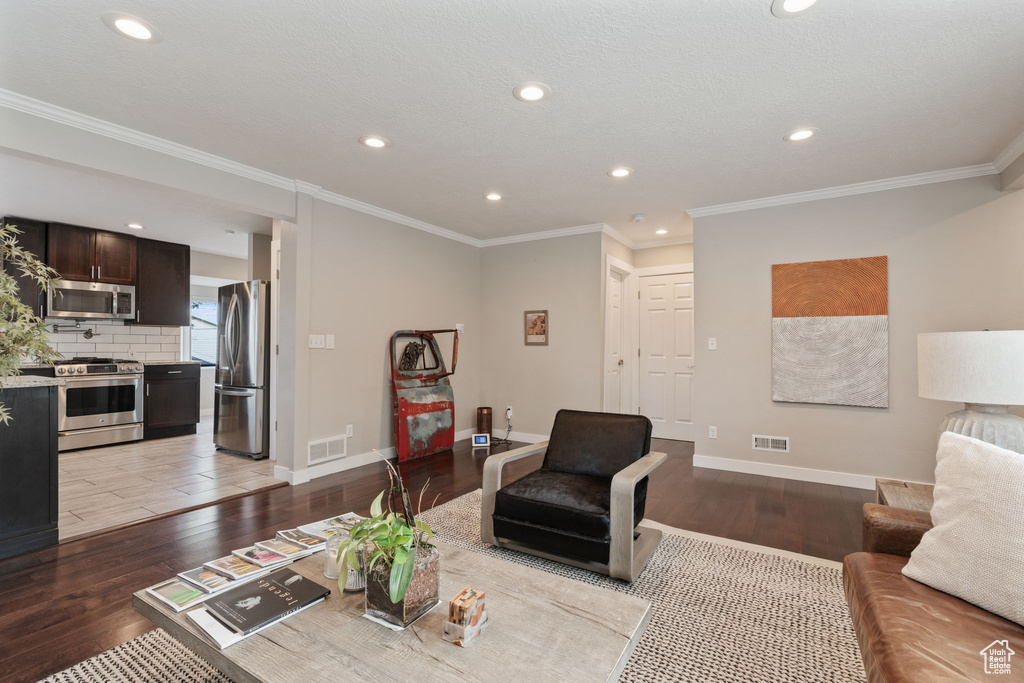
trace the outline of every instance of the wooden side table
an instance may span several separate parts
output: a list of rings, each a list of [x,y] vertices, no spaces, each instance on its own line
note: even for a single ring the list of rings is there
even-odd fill
[[[877,503],[894,507],[919,511],[930,512],[933,504],[933,485],[884,479],[876,479],[876,499]]]

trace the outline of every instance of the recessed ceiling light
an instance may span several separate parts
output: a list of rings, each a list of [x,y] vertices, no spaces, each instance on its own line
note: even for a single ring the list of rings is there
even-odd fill
[[[668,231],[665,229],[660,229],[655,231],[657,235],[662,235],[667,234]]]
[[[359,142],[369,147],[376,148],[382,148],[390,145],[390,142],[385,138],[378,136],[366,136],[359,138]]]
[[[497,193],[490,193],[485,196],[488,200],[494,201],[498,201],[502,199],[502,195]]]
[[[815,4],[817,0],[773,0],[771,10],[774,15],[780,18],[790,18],[802,13],[809,9]]]
[[[117,12],[108,12],[101,16],[102,21],[112,30],[124,36],[140,42],[155,43],[162,41],[160,33],[152,25],[137,17]]]
[[[819,132],[817,128],[807,127],[799,128],[784,136],[785,141],[796,142],[803,141],[809,139]]]
[[[141,230],[144,229],[144,226],[140,224],[136,223],[127,223],[126,227],[137,230]]]
[[[235,235],[236,233],[236,231],[231,229],[226,229],[224,232],[229,235]]]
[[[536,102],[542,99],[549,94],[550,90],[548,86],[542,83],[531,82],[521,84],[514,89],[513,94],[516,99],[525,102]]]
[[[632,174],[633,169],[626,167],[617,167],[608,172],[608,175],[615,178],[624,178]]]

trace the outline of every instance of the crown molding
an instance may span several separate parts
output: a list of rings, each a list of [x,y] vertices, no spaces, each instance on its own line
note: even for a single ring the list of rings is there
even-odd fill
[[[631,249],[635,249],[636,245],[635,241],[612,227],[610,225],[604,224],[602,232],[612,238]]]
[[[661,247],[666,246],[670,246],[693,243],[692,237],[687,238],[675,238],[637,242],[633,248],[636,250]]]
[[[329,191],[320,188],[312,195],[316,199],[378,217],[399,224],[476,247],[485,246],[483,241],[416,219]]]
[[[604,232],[606,225],[602,223],[598,223],[548,231],[522,234],[479,241],[481,247],[488,247],[525,242],[558,238],[583,234],[598,233]]]
[[[717,205],[687,209],[688,213],[694,218],[773,207],[778,206],[887,190],[913,186],[996,174],[998,171],[993,163],[977,165],[897,177],[801,192]]]
[[[1024,153],[1024,131],[1019,136],[1006,147],[996,158],[993,162],[996,172],[1000,173]]]
[[[0,105],[18,111],[63,124],[68,126],[155,151],[289,191],[295,189],[293,180],[177,143],[115,124],[0,88]]]

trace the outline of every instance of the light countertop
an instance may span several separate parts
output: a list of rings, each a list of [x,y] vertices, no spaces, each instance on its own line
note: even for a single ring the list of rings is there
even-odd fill
[[[201,361],[142,361],[143,364],[149,366],[172,365],[201,365]]]
[[[53,386],[60,386],[66,384],[63,379],[26,375],[28,376],[19,376],[11,377],[4,381],[3,390],[10,389]]]

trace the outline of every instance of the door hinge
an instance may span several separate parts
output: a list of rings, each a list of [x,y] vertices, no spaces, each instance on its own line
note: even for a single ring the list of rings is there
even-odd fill
[[[275,345],[275,354],[278,355],[279,355],[280,349],[279,345]]]
[[[638,301],[641,298],[639,289],[637,293]]]
[[[275,420],[275,432],[278,431],[278,421]]]
[[[638,354],[637,352],[638,358],[640,358],[641,354],[640,355],[640,350],[638,347]]]
[[[280,269],[277,269],[276,272],[276,279],[280,280]]]

